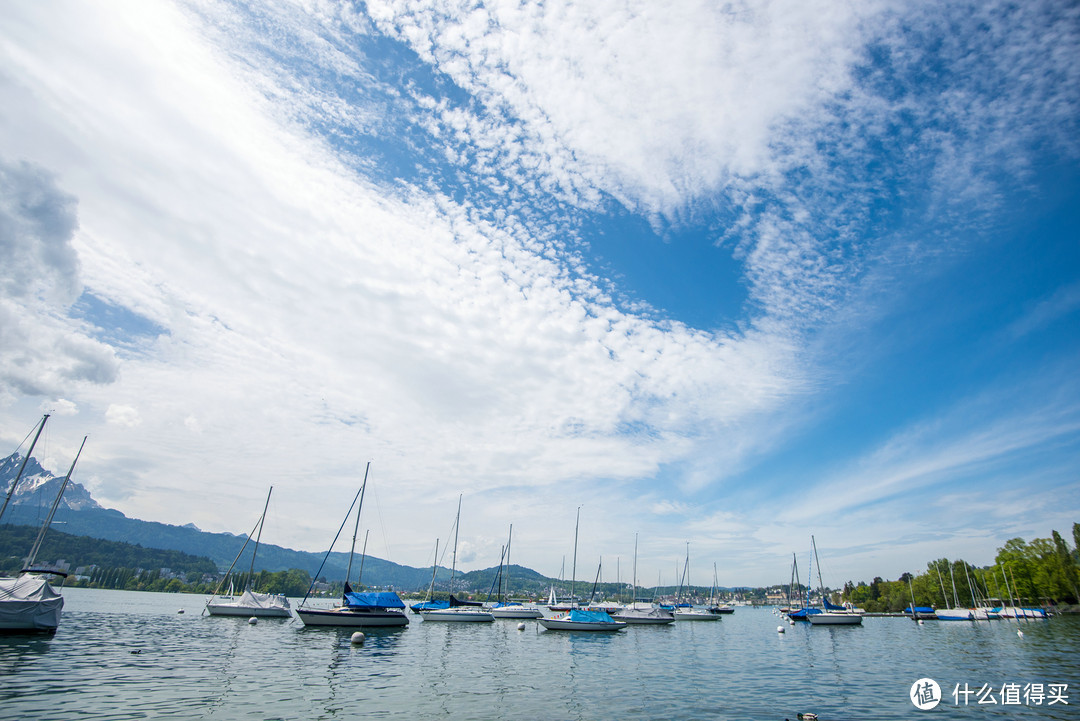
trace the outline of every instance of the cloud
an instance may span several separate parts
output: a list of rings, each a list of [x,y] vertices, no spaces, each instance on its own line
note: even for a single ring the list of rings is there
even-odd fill
[[[129,428],[134,428],[142,423],[139,412],[135,408],[125,405],[110,405],[106,411],[105,416],[106,422],[112,425],[116,425]]]

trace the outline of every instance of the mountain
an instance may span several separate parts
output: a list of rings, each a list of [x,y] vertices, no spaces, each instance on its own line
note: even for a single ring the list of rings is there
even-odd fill
[[[147,548],[181,551],[192,555],[210,557],[223,571],[231,565],[245,543],[246,535],[202,532],[193,524],[178,526],[129,518],[119,511],[102,507],[83,486],[72,481],[68,484],[52,525],[69,534],[141,545]],[[31,457],[3,518],[3,523],[40,527],[63,481],[42,467]],[[405,591],[427,589],[431,579],[431,568],[415,568],[368,556],[364,562],[364,583],[368,585],[389,586]],[[315,576],[325,554],[299,551],[261,542],[255,564],[256,570],[280,571],[296,568]],[[331,553],[319,575],[331,581],[343,579],[348,565],[348,553]],[[23,459],[17,453],[0,460],[0,488],[9,490]],[[250,561],[251,543],[243,554],[247,561],[237,564],[244,570]],[[448,570],[440,569],[439,578],[449,574]]]

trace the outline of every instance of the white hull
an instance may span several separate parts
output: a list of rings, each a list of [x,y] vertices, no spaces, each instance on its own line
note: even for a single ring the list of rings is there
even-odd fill
[[[425,622],[430,621],[459,622],[493,622],[495,617],[493,613],[472,607],[456,607],[452,608],[439,610],[423,611],[420,614]]]
[[[537,620],[545,629],[550,630],[585,631],[596,632],[606,632],[619,631],[627,626],[626,621],[602,622],[584,622],[553,618],[542,618]]]
[[[646,612],[635,611],[637,612],[626,611],[612,616],[616,621],[620,621],[632,625],[665,625],[674,623],[675,619],[671,614],[660,612],[653,614]]]
[[[813,625],[861,625],[863,617],[859,614],[839,612],[823,612],[816,614],[811,614],[807,616],[807,620]]]
[[[1038,619],[1043,619],[1047,618],[1047,614],[1042,609],[1014,608],[1003,608],[998,612],[999,618],[1015,618]]]
[[[968,621],[973,620],[973,615],[971,610],[967,609],[937,609],[934,614],[938,620],[947,621]]]
[[[0,578],[0,630],[11,631],[56,631],[60,621],[64,600],[43,577],[31,575],[23,575],[16,578]]]
[[[291,618],[291,608],[286,598],[280,595],[257,593],[248,590],[239,599],[234,600],[230,597],[216,597],[208,602],[206,608],[209,614],[214,616]]]
[[[242,606],[238,604],[220,603],[216,604],[212,603],[207,605],[208,615],[217,616],[246,617],[267,617],[290,618],[292,614],[289,609]]]
[[[333,609],[296,609],[296,614],[306,626],[345,627],[408,626],[409,620],[403,611],[390,609],[384,610],[356,610],[346,607],[340,607]]]
[[[720,616],[700,609],[679,609],[674,612],[674,617],[676,621],[716,621],[720,620]]]
[[[489,609],[494,618],[503,619],[533,619],[540,618],[544,615],[538,608],[522,606],[524,607],[515,607],[497,608]]]

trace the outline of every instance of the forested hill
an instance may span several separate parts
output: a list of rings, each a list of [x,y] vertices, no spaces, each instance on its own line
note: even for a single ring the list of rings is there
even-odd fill
[[[180,551],[148,548],[130,544],[72,535],[51,529],[44,537],[37,558],[38,565],[50,565],[60,561],[68,562],[72,573],[79,567],[123,568],[155,570],[168,569],[177,574],[191,577],[217,574],[217,566],[210,558],[191,555]],[[0,529],[0,572],[13,575],[21,569],[26,555],[33,545],[39,529],[28,526],[16,526],[4,524]]]

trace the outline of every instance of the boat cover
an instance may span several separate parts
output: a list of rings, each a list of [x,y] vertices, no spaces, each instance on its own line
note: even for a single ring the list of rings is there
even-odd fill
[[[352,607],[369,608],[406,608],[405,604],[395,592],[349,592],[344,594],[344,605]]]
[[[286,598],[281,595],[257,593],[247,589],[236,603],[237,607],[252,608],[260,608],[289,609],[290,607]]]
[[[935,612],[933,608],[929,607],[915,607],[915,612],[921,614],[934,614]],[[903,609],[903,613],[907,614],[911,614],[911,608],[910,606]]]
[[[588,611],[573,609],[567,615],[566,620],[576,622],[599,623],[616,623],[607,612],[600,611]]]
[[[42,576],[27,574],[23,574],[15,578],[0,578],[0,628],[57,628],[64,598]]]
[[[436,600],[434,601],[427,601],[415,604],[409,607],[414,611],[419,612],[427,610],[444,610],[450,607],[448,601]]]
[[[479,607],[483,606],[483,602],[477,602],[459,599],[451,594],[449,604],[450,607],[473,606]]]
[[[847,610],[844,606],[836,605],[832,603],[826,599],[823,599],[825,610],[836,610],[843,611]]]

